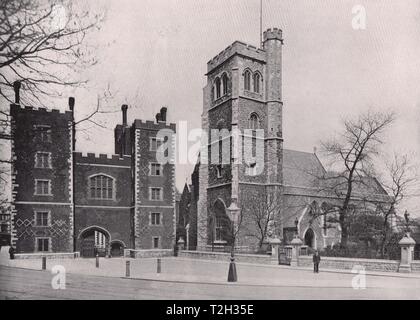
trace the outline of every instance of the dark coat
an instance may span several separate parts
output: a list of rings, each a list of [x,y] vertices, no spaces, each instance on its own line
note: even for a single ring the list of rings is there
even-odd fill
[[[321,256],[318,254],[313,254],[313,263],[320,263],[321,259]]]

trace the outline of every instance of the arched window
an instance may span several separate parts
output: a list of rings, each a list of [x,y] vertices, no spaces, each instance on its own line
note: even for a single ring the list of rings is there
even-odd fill
[[[251,89],[251,72],[248,70],[247,69],[244,73],[244,90],[246,90],[250,91]]]
[[[254,72],[253,79],[253,86],[254,92],[259,93],[260,93],[260,80],[261,78],[259,73],[257,71],[255,74]]]
[[[221,82],[220,78],[216,78],[215,83],[215,97],[216,99],[220,98],[221,94]]]
[[[249,128],[253,130],[259,129],[259,118],[257,114],[256,113],[252,113],[249,119]]]
[[[102,174],[98,174],[100,175],[96,175],[89,178],[89,182],[90,198],[95,199],[113,199],[115,190],[114,189],[114,180],[112,177]]]
[[[224,73],[222,77],[223,94],[224,95],[226,95],[228,92],[228,77],[226,73]]]

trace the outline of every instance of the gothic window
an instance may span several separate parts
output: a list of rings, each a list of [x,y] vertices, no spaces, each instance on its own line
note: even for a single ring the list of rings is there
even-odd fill
[[[254,92],[259,93],[260,93],[260,78],[261,78],[259,73],[257,71],[255,74],[254,72],[253,79],[253,84]]]
[[[222,77],[222,83],[223,91],[223,95],[226,95],[228,92],[228,77],[226,73],[224,73]]]
[[[95,199],[103,199],[107,200],[114,199],[114,180],[113,178],[106,175],[101,174],[90,177],[89,180],[90,194],[90,198]]]
[[[251,89],[251,72],[248,70],[247,69],[244,73],[244,90],[250,91]]]
[[[252,113],[250,116],[249,121],[249,128],[253,130],[259,129],[259,118],[257,114],[256,113]]]
[[[219,77],[217,77],[215,81],[215,98],[217,99],[221,97],[221,81]]]

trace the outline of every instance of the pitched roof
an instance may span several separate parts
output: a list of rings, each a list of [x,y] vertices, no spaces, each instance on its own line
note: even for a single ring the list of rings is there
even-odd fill
[[[294,150],[284,149],[283,152],[283,181],[285,185],[301,187],[309,187],[313,188],[319,186],[319,180],[318,178],[324,175],[326,171],[325,170],[318,158],[314,153],[303,152]]]
[[[346,185],[344,180],[332,172],[327,172],[320,161],[316,154],[312,153],[287,149],[283,149],[283,181],[285,186],[307,188],[319,188],[325,190],[332,188],[337,191],[343,188],[342,192],[345,192]],[[385,191],[376,178],[368,177],[363,177],[362,181],[360,182],[355,181],[353,185],[354,195],[387,195]],[[327,179],[322,179],[322,177],[330,177]]]

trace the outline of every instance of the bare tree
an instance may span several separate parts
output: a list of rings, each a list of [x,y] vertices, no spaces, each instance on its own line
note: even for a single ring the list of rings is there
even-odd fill
[[[19,102],[23,105],[33,105],[45,107],[56,97],[61,96],[64,88],[84,86],[88,81],[80,77],[81,71],[97,63],[93,49],[87,45],[86,36],[92,31],[99,28],[103,14],[94,14],[87,10],[83,10],[79,7],[74,9],[71,1],[65,0],[0,0],[0,136],[3,150],[10,136],[10,124],[9,103],[15,103],[15,91],[19,88]],[[97,114],[104,99],[109,99],[110,94],[109,89],[102,98],[98,98],[98,105],[91,113],[76,121],[76,125],[84,121],[99,125],[92,117]],[[3,152],[0,161],[0,178],[2,183],[6,183],[8,172],[8,167],[12,162]]]
[[[66,0],[0,0],[0,95],[8,101],[13,104],[13,84],[16,80],[21,82],[24,90],[21,98],[23,103],[32,104],[38,101],[42,106],[45,102],[43,98],[60,95],[61,91],[64,87],[79,87],[87,81],[79,78],[79,72],[86,68],[95,64],[97,59],[85,42],[86,35],[93,29],[98,28],[102,15],[92,15],[89,11],[73,10],[71,2]]]
[[[255,237],[258,241],[258,247],[260,250],[269,236],[273,235],[275,229],[275,218],[279,216],[282,207],[281,198],[279,192],[270,191],[267,187],[263,192],[251,195],[251,196],[243,201],[243,209],[240,215],[244,215],[247,222],[242,226],[247,236]]]
[[[73,9],[72,1],[64,0],[0,0],[0,98],[7,103],[0,103],[0,139],[10,139],[10,119],[8,103],[15,103],[15,92],[19,91],[19,102],[23,105],[47,106],[53,98],[61,96],[64,88],[71,88],[80,87],[86,84],[87,80],[81,77],[82,71],[97,63],[93,49],[86,43],[86,37],[91,31],[98,29],[103,18],[103,14],[93,14],[87,10]],[[97,108],[80,121],[91,120],[93,116],[99,112]]]
[[[369,180],[365,178],[370,176],[373,158],[378,155],[379,147],[383,142],[381,139],[384,132],[392,123],[395,118],[394,113],[367,112],[354,119],[349,119],[344,121],[344,128],[342,133],[338,137],[331,140],[322,142],[322,150],[331,161],[331,165],[334,171],[333,173],[327,174],[323,177],[325,188],[335,193],[341,199],[338,205],[339,219],[339,223],[341,227],[341,247],[346,248],[348,239],[348,215],[354,208],[351,203],[354,195],[354,190],[357,185],[362,186]]]
[[[378,208],[383,217],[383,224],[381,232],[381,241],[380,245],[382,258],[384,258],[387,245],[392,233],[391,226],[391,220],[396,216],[396,211],[401,204],[402,201],[417,183],[417,175],[416,168],[413,164],[412,161],[408,155],[399,155],[394,153],[392,160],[386,163],[386,171],[383,177],[382,185],[391,197],[391,201],[385,205],[379,205]]]

